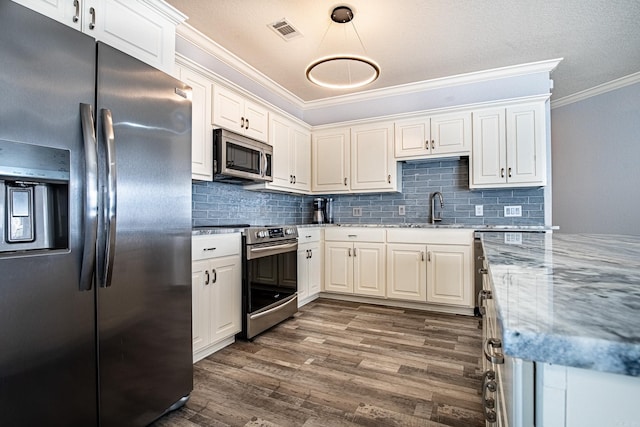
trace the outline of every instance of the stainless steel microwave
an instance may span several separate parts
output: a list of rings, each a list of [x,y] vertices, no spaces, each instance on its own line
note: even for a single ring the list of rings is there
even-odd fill
[[[214,175],[214,181],[223,181],[233,183],[241,183],[261,181],[273,181],[272,166],[273,146],[223,129],[215,129],[213,133],[214,155],[213,163]]]

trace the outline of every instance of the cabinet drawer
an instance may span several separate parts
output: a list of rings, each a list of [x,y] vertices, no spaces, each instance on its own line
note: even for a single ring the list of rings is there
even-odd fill
[[[231,234],[209,235],[192,236],[192,259],[193,261],[232,255],[240,254],[241,237],[241,233],[229,233]]]
[[[299,244],[301,244],[320,241],[321,237],[321,228],[298,228],[299,240]]]
[[[337,227],[333,228],[329,228],[325,229],[325,241],[343,241],[366,242],[384,242],[385,238],[386,230],[382,228],[369,228],[347,227]]]
[[[387,230],[387,241],[391,243],[409,243],[432,244],[452,244],[471,245],[473,242],[473,230],[468,230],[426,229],[406,228],[408,229],[391,229]]]

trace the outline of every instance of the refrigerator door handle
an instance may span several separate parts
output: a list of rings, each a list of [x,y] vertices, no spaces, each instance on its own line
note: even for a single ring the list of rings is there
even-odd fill
[[[115,154],[115,138],[113,126],[112,112],[108,109],[102,109],[101,112],[106,153],[106,180],[105,221],[106,235],[104,264],[104,277],[100,278],[100,287],[107,287],[111,286],[115,249],[116,224],[117,216],[117,188],[116,184],[117,172]]]
[[[98,225],[98,175],[97,152],[95,126],[93,115],[93,107],[89,104],[80,103],[80,109],[81,123],[84,143],[85,161],[85,191],[84,214],[84,239],[82,261],[80,275],[80,291],[86,291],[91,290],[94,276],[96,253],[96,245]]]

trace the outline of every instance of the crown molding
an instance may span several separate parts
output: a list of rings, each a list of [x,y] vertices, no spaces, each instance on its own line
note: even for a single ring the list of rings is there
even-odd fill
[[[536,73],[541,72],[550,72],[554,70],[563,58],[553,59],[474,72],[450,76],[418,82],[361,92],[354,94],[342,95],[304,103],[304,109],[331,107],[337,104],[343,105],[345,103],[378,99],[392,96],[462,85],[463,84],[472,83]]]
[[[567,96],[551,101],[551,109],[557,108],[581,101],[591,97],[595,96],[633,84],[640,82],[640,71],[632,74],[619,78]]]
[[[153,0],[138,0],[138,1],[147,5],[147,6],[160,13],[164,16],[172,21],[174,25],[178,25],[184,22],[188,18],[186,14],[183,13],[171,5],[165,2],[160,2]]]
[[[176,28],[176,35],[206,52],[256,83],[260,85],[301,109],[304,109],[304,101],[269,78],[249,64],[205,35],[187,23],[183,23]]]
[[[201,49],[232,68],[238,72],[304,111],[310,109],[325,108],[352,102],[375,100],[387,97],[443,88],[465,84],[536,73],[553,71],[563,58],[552,59],[462,74],[384,88],[337,96],[311,101],[305,101],[293,94],[229,51],[187,23],[183,23],[177,27],[177,36]]]

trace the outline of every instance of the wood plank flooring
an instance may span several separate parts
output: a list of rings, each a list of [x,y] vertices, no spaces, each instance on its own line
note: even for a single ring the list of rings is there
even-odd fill
[[[194,390],[186,406],[156,421],[154,427],[235,426],[259,427],[294,426],[314,427],[321,426],[446,426],[467,427],[484,426],[480,396],[481,380],[481,334],[477,318],[323,299],[318,299],[300,309],[295,318],[288,320],[248,342],[239,341],[194,365]]]

